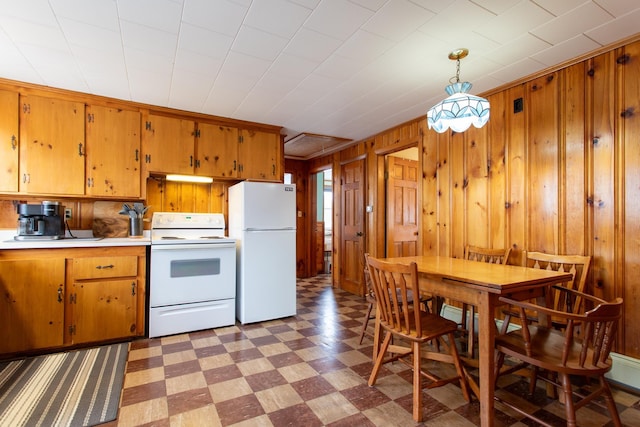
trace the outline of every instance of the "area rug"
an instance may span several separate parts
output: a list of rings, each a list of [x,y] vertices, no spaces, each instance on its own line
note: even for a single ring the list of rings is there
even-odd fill
[[[90,426],[114,420],[117,416],[117,412],[122,389],[129,344],[121,343],[112,345],[35,357],[0,363],[0,426]]]

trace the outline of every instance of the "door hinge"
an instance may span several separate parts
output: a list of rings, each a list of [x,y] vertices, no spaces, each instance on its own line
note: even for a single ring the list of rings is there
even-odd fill
[[[70,325],[69,328],[69,333],[70,335],[74,335],[76,332],[76,326],[74,325]]]
[[[69,295],[69,303],[72,304],[77,303],[77,294],[73,293]]]

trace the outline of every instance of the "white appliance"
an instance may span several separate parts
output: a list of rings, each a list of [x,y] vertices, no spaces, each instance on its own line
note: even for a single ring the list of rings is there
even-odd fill
[[[237,273],[236,316],[242,324],[262,321],[296,315],[296,192],[295,185],[288,184],[253,182],[242,182],[229,188],[229,236],[237,239]]]
[[[149,338],[231,325],[235,324],[236,241],[224,235],[225,223],[223,214],[163,212],[154,212],[151,227],[149,310]]]

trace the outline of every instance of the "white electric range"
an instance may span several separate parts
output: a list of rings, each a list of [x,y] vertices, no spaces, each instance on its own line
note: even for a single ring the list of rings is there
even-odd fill
[[[155,212],[152,217],[151,228],[149,310],[149,338],[231,325],[235,324],[236,270],[236,240],[225,236],[225,221],[222,213],[197,213]]]

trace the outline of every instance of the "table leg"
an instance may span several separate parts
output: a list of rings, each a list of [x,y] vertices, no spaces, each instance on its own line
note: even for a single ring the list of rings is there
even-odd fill
[[[481,425],[489,427],[494,425],[494,387],[495,377],[494,373],[495,357],[494,351],[496,330],[494,316],[494,304],[491,294],[487,293],[480,293],[478,303],[479,325],[479,367],[480,415]]]

